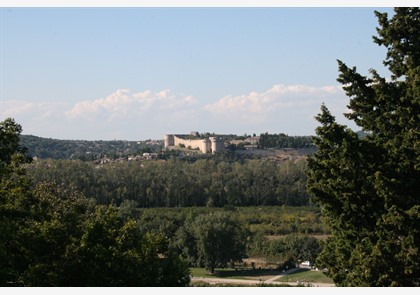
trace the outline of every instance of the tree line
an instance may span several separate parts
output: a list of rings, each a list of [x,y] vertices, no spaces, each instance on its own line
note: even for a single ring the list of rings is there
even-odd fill
[[[99,165],[89,162],[66,160],[45,160],[37,161],[27,166],[28,174],[33,180],[35,184],[46,181],[68,186],[73,186],[87,197],[95,199],[99,204],[114,204],[118,205],[125,200],[131,200],[136,201],[139,207],[177,207],[200,206],[222,207],[226,205],[239,206],[276,205],[305,206],[309,204],[309,197],[306,191],[305,158],[289,160],[279,164],[258,160],[228,162],[211,159],[201,159],[191,162],[174,159],[151,161],[114,163]]]
[[[283,133],[278,134],[274,134],[262,133],[259,138],[258,147],[263,149],[270,148],[283,149],[287,148],[300,149],[314,148],[314,144],[311,136],[290,136]]]

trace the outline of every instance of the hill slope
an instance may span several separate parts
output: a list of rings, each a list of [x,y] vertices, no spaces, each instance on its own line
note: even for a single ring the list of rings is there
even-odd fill
[[[151,152],[162,149],[163,141],[125,141],[121,140],[105,141],[99,140],[95,141],[77,140],[61,140],[48,138],[44,138],[31,135],[21,135],[21,144],[29,149],[29,154],[33,157],[44,159],[50,158],[53,159],[70,159],[93,160],[106,156],[113,159],[130,155],[140,155],[145,152]]]

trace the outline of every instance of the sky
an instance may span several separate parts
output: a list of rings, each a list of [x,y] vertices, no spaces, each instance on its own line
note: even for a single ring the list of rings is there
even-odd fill
[[[0,120],[11,117],[24,128],[22,133],[49,138],[95,140],[133,140],[162,139],[164,134],[181,134],[193,131],[223,134],[239,134],[284,133],[290,135],[313,135],[318,124],[315,118],[324,102],[339,123],[359,131],[358,126],[344,118],[349,100],[336,80],[338,76],[337,58],[351,67],[356,66],[359,73],[369,76],[369,69],[373,68],[386,78],[390,75],[382,63],[387,51],[373,42],[378,24],[374,11],[394,13],[391,7],[210,7],[51,7],[3,6],[0,10]]]

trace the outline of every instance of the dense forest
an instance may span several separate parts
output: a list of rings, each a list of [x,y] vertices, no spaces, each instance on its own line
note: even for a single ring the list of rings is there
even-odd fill
[[[277,134],[272,134],[264,133],[260,135],[258,144],[260,148],[279,148],[277,149],[291,148],[295,149],[310,148],[314,147],[313,141],[311,136],[289,136],[283,133]]]
[[[116,162],[99,165],[91,162],[84,162],[77,160],[39,160],[27,166],[28,174],[32,179],[34,184],[47,181],[67,186],[72,186],[89,198],[93,198],[100,204],[113,204],[118,205],[125,200],[135,201],[139,207],[182,207],[199,206],[222,207],[227,205],[236,206],[276,205],[305,206],[309,205],[309,197],[305,188],[306,178],[305,173],[306,159],[302,157],[295,160],[288,160],[278,164],[263,160],[229,161],[210,159],[200,159],[193,162],[177,159],[144,161]]]
[[[72,186],[86,196],[94,199],[100,204],[120,204],[125,200],[135,201],[138,207],[180,207],[199,206],[222,207],[227,205],[234,206],[282,205],[295,206],[309,206],[309,197],[305,188],[306,178],[305,172],[306,161],[304,156],[292,157],[287,156],[273,161],[269,157],[256,153],[244,153],[234,148],[215,155],[208,154],[190,153],[186,150],[164,150],[162,141],[143,141],[139,142],[121,141],[86,141],[49,139],[26,135],[20,135],[21,145],[26,147],[30,156],[34,157],[35,161],[26,167],[34,185],[45,181],[67,186]],[[263,143],[266,137],[286,139],[290,142],[300,142],[301,138],[282,135],[274,135],[262,134]],[[156,157],[150,161],[127,161],[145,153],[155,153]],[[225,135],[225,140],[245,140],[246,136]],[[264,143],[264,149],[271,146]]]

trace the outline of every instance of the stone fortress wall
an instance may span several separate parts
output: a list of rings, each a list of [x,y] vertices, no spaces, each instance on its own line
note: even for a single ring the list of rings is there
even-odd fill
[[[220,152],[224,150],[224,142],[219,138],[214,137],[199,139],[187,139],[181,138],[186,135],[165,134],[164,139],[164,147],[167,148],[171,146],[178,146],[181,144],[185,146],[185,147],[189,147],[193,149],[199,149],[203,153],[215,153]]]

